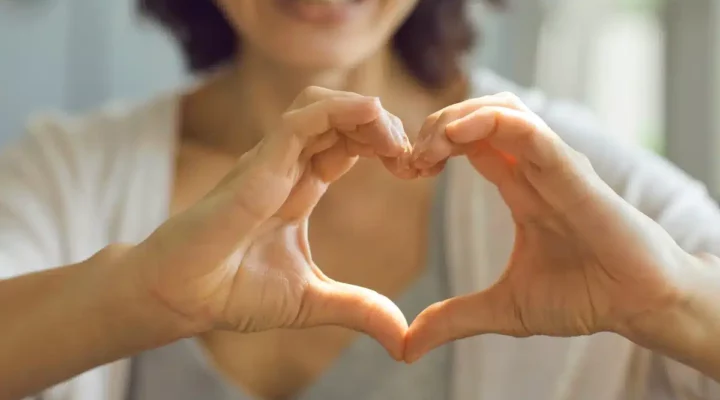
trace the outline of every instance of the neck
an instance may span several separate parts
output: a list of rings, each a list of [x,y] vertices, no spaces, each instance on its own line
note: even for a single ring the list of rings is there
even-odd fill
[[[247,151],[259,141],[265,133],[275,128],[280,116],[304,87],[316,86],[380,97],[388,110],[403,119],[408,109],[426,109],[434,112],[427,104],[436,101],[431,94],[415,81],[389,49],[381,51],[353,68],[330,70],[304,70],[283,65],[246,47],[239,61],[216,75],[197,91],[186,98],[183,121],[184,133],[201,142],[216,147],[225,149],[237,154]]]

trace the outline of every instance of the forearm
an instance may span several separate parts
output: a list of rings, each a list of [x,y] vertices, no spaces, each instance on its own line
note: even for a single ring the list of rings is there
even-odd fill
[[[704,256],[700,257],[690,257],[687,265],[683,267],[683,278],[681,284],[683,294],[681,302],[629,328],[627,336],[645,347],[663,354],[687,365],[720,382],[720,258],[713,256]]]
[[[175,319],[137,288],[131,275],[122,270],[125,266],[115,262],[116,257],[107,250],[87,261],[77,264],[28,275],[0,282],[0,399],[14,399],[29,395],[70,378],[92,368],[172,341],[182,336]]]

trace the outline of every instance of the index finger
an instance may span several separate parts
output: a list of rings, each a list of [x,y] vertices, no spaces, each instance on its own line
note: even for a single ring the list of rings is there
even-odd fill
[[[329,98],[315,102],[305,107],[287,112],[283,115],[280,129],[267,134],[259,147],[257,160],[271,170],[282,175],[290,175],[300,155],[306,148],[310,141],[319,139],[323,134],[334,132],[340,133],[346,130],[357,130],[359,126],[367,125],[379,119],[383,111],[377,99],[368,97],[352,97]]]
[[[447,125],[445,133],[450,142],[461,145],[478,141],[485,140],[495,149],[510,156],[516,160],[529,163],[540,169],[547,169],[558,165],[564,158],[564,149],[567,145],[537,116],[529,112],[501,107],[490,106],[481,108],[470,114]]]

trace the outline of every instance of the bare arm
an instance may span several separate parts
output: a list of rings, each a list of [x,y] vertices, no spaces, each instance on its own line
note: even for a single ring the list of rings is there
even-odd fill
[[[682,267],[685,281],[681,283],[683,288],[683,300],[676,305],[663,310],[622,329],[618,332],[642,346],[665,355],[677,361],[696,369],[716,381],[720,382],[720,258],[713,255],[704,255],[700,257],[688,256],[688,260]]]
[[[168,343],[191,332],[183,332],[174,316],[136,289],[127,267],[116,262],[123,249],[107,248],[85,262],[0,281],[0,318],[3,327],[0,331],[0,399],[16,399],[33,394],[94,367],[126,357],[141,351]]]

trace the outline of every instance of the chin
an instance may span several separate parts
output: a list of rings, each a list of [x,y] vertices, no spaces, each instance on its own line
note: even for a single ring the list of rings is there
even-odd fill
[[[326,40],[319,41],[305,40],[286,46],[280,46],[275,49],[268,49],[271,54],[271,58],[282,65],[302,69],[320,70],[343,69],[355,67],[371,57],[388,44],[385,40],[378,43],[369,43],[358,40],[349,39],[341,40],[337,38]]]
[[[244,44],[286,65],[302,68],[341,68],[356,65],[388,45],[394,33],[413,9],[417,0],[216,0],[224,10],[227,16],[237,28]]]

